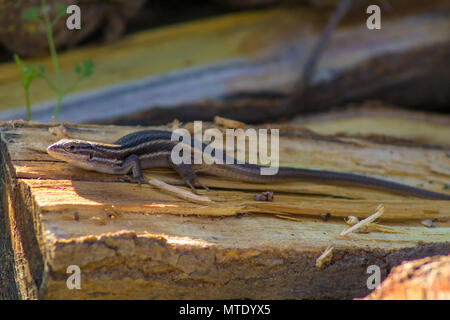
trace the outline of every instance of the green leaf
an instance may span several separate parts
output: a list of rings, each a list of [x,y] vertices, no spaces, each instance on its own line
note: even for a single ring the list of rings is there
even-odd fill
[[[38,67],[41,73],[44,74],[45,74],[46,70],[46,67],[43,65],[38,65]]]
[[[14,53],[13,57],[15,62],[19,69],[22,79],[22,84],[24,87],[29,85],[36,77],[37,75],[35,67],[30,65],[25,65],[18,55]]]
[[[94,62],[91,60],[85,60],[84,62],[83,60],[84,70],[84,75],[85,77],[89,77],[93,74],[94,70],[94,66],[95,66]]]
[[[22,80],[22,86],[25,88],[29,87],[29,86],[33,80],[37,77],[36,68],[35,70],[34,66],[28,65],[24,65],[21,70]]]
[[[24,73],[26,77],[30,82],[36,78],[36,69],[35,67],[30,65],[26,65],[24,69]]]
[[[19,67],[20,71],[23,67],[23,63],[18,54],[14,54],[13,57],[14,60],[16,64]]]
[[[75,72],[79,75],[80,78],[85,78],[89,77],[93,74],[94,70],[94,62],[91,60],[86,60],[79,64],[75,65],[74,68]]]
[[[30,7],[30,8],[24,11],[23,11],[21,15],[24,20],[33,22],[38,21],[39,17],[39,8],[37,7]]]
[[[82,68],[80,64],[76,64],[74,68],[75,72],[79,75],[81,75],[82,71],[83,71]]]

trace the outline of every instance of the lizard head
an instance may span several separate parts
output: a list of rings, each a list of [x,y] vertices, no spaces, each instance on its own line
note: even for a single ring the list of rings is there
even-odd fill
[[[88,170],[110,173],[114,165],[122,161],[119,159],[113,159],[109,156],[111,151],[119,147],[118,145],[97,143],[84,140],[67,139],[63,139],[51,145],[47,149],[47,153],[53,158],[67,162],[74,166]]]
[[[67,162],[79,167],[86,168],[86,164],[94,157],[94,149],[91,142],[82,140],[63,139],[51,145],[47,149],[47,153],[53,158]]]

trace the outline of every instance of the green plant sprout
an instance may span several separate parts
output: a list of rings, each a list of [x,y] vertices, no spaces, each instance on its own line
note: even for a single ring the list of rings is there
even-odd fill
[[[31,120],[31,109],[29,89],[30,85],[35,79],[40,78],[44,79],[52,90],[57,94],[57,105],[54,112],[55,120],[58,116],[61,108],[63,98],[77,86],[82,80],[91,76],[94,70],[94,63],[90,60],[83,61],[82,63],[75,65],[74,70],[77,75],[75,80],[68,88],[64,89],[56,50],[53,37],[53,27],[66,13],[66,8],[59,4],[55,5],[56,16],[52,19],[49,14],[50,7],[48,7],[45,0],[41,0],[40,7],[32,7],[21,13],[24,20],[37,23],[45,28],[54,75],[54,83],[47,75],[45,66],[41,65],[37,67],[29,65],[25,65],[17,54],[14,54],[14,60],[18,67],[22,78],[22,85],[25,91],[27,114],[28,120]]]
[[[25,93],[26,102],[27,118],[29,120],[31,120],[31,107],[30,100],[29,87],[31,83],[36,77],[36,70],[33,66],[25,65],[23,63],[20,58],[17,54],[14,54],[14,60],[19,69],[21,75],[22,81],[21,83],[24,89]]]

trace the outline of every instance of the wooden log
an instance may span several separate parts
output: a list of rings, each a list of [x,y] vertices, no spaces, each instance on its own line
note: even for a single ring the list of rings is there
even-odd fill
[[[364,299],[371,300],[440,300],[450,300],[450,255],[446,256],[440,256],[428,257],[423,259],[406,262],[394,268],[378,289],[374,291]]]
[[[390,268],[404,260],[447,253],[449,248],[450,208],[447,201],[423,200],[355,187],[340,187],[301,182],[285,184],[257,185],[201,175],[201,179],[212,188],[210,192],[200,192],[214,201],[211,205],[204,205],[187,202],[147,185],[140,186],[124,182],[122,177],[84,171],[50,158],[45,152],[47,146],[63,136],[109,142],[125,134],[142,128],[107,126],[13,122],[2,124],[1,137],[4,229],[10,233],[17,285],[17,295],[23,298],[58,299],[103,299],[126,298],[149,299],[229,299],[246,298],[261,299],[346,298],[363,297],[369,293],[366,283],[368,265],[379,265],[384,278]],[[280,136],[280,157],[283,166],[312,167],[369,174],[441,192],[449,192],[445,187],[450,180],[448,148],[428,148],[375,143],[358,136],[341,138],[334,135],[321,135],[298,128]],[[385,205],[385,212],[378,221],[390,227],[389,232],[352,233],[344,238],[338,235],[347,227],[342,218],[351,215],[363,218],[373,214],[379,204]],[[68,289],[66,282],[68,278],[67,268],[74,265],[81,269],[81,289]],[[160,170],[145,172],[169,183],[177,183],[174,173]],[[253,195],[265,190],[274,191],[274,202],[253,201]],[[331,258],[316,268],[316,260],[330,244],[334,247]],[[435,219],[436,228],[428,229],[419,222],[424,219]],[[325,221],[322,216],[331,213],[331,218]]]
[[[450,142],[447,129],[450,124],[450,118],[441,114],[436,114],[428,112],[401,110],[391,105],[387,105],[376,101],[368,101],[364,103],[351,105],[341,109],[313,115],[300,115],[290,122],[292,125],[304,127],[323,134],[328,134],[337,135],[343,138],[347,134],[354,136],[362,135],[366,139],[376,142],[414,146],[419,144],[428,145],[438,145],[450,147]]]

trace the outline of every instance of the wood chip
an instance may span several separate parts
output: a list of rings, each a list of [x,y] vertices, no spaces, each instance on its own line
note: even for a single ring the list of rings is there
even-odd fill
[[[59,139],[63,139],[68,138],[67,129],[65,125],[64,124],[60,124],[62,125],[56,127],[52,127],[48,128],[48,130],[50,133],[50,134],[54,135]]]
[[[257,194],[255,194],[253,198],[256,201],[273,201],[274,197],[274,196],[273,192],[269,191],[267,191]]]
[[[360,222],[358,218],[354,216],[349,216],[343,220],[349,225],[352,226]],[[369,224],[364,226],[353,232],[360,233],[369,233],[369,226],[370,226],[373,224]]]
[[[214,121],[214,122],[216,125],[220,125],[224,127],[229,128],[236,129],[243,128],[247,125],[245,123],[238,121],[225,118],[219,116],[215,116]]]
[[[435,226],[434,221],[428,219],[426,220],[421,221],[421,224],[429,228],[434,228]]]
[[[343,220],[349,225],[352,226],[360,222],[358,218],[354,216],[349,216]]]
[[[385,209],[384,205],[380,204],[377,208],[377,211],[372,215],[361,221],[357,223],[351,227],[341,232],[340,236],[344,236],[369,224],[374,221],[384,213]]]
[[[335,247],[329,246],[325,249],[325,250],[316,260],[316,265],[315,265],[317,269],[321,269],[324,264],[327,263],[331,262],[332,256],[332,252],[334,248]]]

